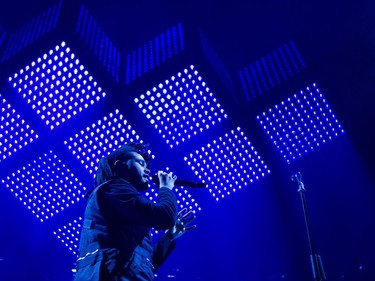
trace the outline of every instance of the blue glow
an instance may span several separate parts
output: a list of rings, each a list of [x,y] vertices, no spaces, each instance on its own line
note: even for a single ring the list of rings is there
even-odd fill
[[[232,193],[237,191],[266,176],[270,171],[267,166],[247,138],[241,127],[226,134],[218,139],[213,141],[205,146],[186,157],[184,159],[201,181],[207,184],[210,192],[215,199],[217,201]]]
[[[25,67],[8,79],[14,87],[46,124],[52,130],[106,96],[106,95],[89,74],[88,72],[63,41],[62,43]]]
[[[213,94],[197,71],[192,66],[186,69],[150,90],[140,96],[134,100],[142,112],[159,133],[165,140],[168,145],[172,148],[187,140],[227,118],[227,116],[221,106],[217,101]]]
[[[25,122],[21,117],[7,102],[0,94],[1,117],[0,118],[0,162],[34,141],[38,136]]]
[[[31,163],[1,180],[1,181],[10,191],[14,193],[15,197],[42,222],[52,217],[67,208],[76,203],[83,198],[86,189],[82,184],[75,176],[51,150]]]
[[[313,150],[343,134],[344,130],[337,119],[317,85],[313,84],[312,86],[291,97],[258,116],[257,119],[259,123],[265,131],[270,139],[279,151],[288,164]]]

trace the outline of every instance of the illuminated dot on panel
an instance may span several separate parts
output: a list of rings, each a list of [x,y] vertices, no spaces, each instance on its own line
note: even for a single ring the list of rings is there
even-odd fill
[[[3,179],[1,181],[20,201],[24,201],[24,204],[42,223],[72,205],[80,201],[85,194],[86,188],[53,152],[50,151],[22,168]]]
[[[209,191],[213,198],[217,201],[249,185],[256,180],[264,177],[271,172],[258,153],[249,141],[240,127],[215,140],[198,150],[184,157],[185,161],[202,182],[206,183]],[[253,170],[253,173],[248,172]]]
[[[158,86],[134,99],[137,106],[155,128],[162,136],[166,142],[172,148],[184,142],[194,136],[227,118],[227,116],[221,106],[214,97],[214,95],[205,83],[194,66],[190,66],[164,82],[159,84]],[[172,130],[175,133],[171,134]]]
[[[96,171],[98,162],[102,157],[106,156],[124,144],[130,142],[137,142],[141,143],[143,142],[140,137],[120,112],[119,110],[115,110],[96,122],[72,136],[63,142],[65,145],[87,170],[93,175]]]
[[[78,112],[81,112],[96,102],[104,98],[106,94],[97,84],[89,73],[81,63],[74,56],[63,41],[58,47],[59,51],[54,48],[19,71],[7,79],[51,130],[59,126]]]
[[[340,136],[345,132],[317,85],[313,85],[303,90],[258,116],[257,119],[259,123],[273,143],[277,148],[285,161],[289,164],[326,143]]]
[[[53,233],[60,242],[66,247],[76,256],[78,256],[79,245],[79,241],[83,223],[83,219],[82,217],[78,217],[78,218],[55,230]]]
[[[0,121],[0,162],[5,159],[9,157],[35,140],[39,137],[12,107],[0,94],[0,106],[1,110]]]

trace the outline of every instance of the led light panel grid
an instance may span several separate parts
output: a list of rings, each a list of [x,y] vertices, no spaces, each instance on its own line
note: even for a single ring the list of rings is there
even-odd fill
[[[78,217],[78,218],[59,228],[55,231],[54,230],[54,235],[70,250],[74,255],[78,256],[79,244],[80,234],[82,229],[83,219],[82,217]]]
[[[53,152],[50,151],[7,177],[1,181],[38,219],[42,222],[50,218],[79,201],[85,194],[86,188]]]
[[[106,96],[97,83],[72,52],[65,42],[62,43],[25,67],[8,79],[16,89],[51,130],[60,125]]]
[[[312,87],[308,87],[279,104],[257,116],[257,120],[266,132],[268,136],[279,151],[288,164],[295,160],[312,151],[329,141],[333,140],[345,132],[339,122],[317,85],[313,83]]]
[[[228,117],[227,116],[221,106],[217,101],[210,89],[203,80],[194,66],[190,66],[177,74],[146,93],[135,99],[135,102],[151,123],[162,136],[168,145],[172,148],[220,122]]]
[[[238,128],[213,141],[200,149],[183,158],[199,178],[200,180],[208,185],[209,191],[215,199],[217,201],[234,192],[253,183],[254,181],[264,177],[271,172],[250,142],[243,131],[238,126]]]
[[[142,142],[139,136],[120,112],[117,108],[116,110],[90,126],[82,130],[69,139],[63,142],[92,175],[96,172],[97,166],[99,160],[124,144],[130,142]]]
[[[1,117],[0,118],[0,162],[34,141],[38,136],[30,127],[21,117],[11,106],[0,94]]]

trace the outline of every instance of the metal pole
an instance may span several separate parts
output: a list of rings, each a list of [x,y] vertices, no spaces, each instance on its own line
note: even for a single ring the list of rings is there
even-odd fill
[[[322,262],[321,257],[315,253],[315,249],[313,243],[311,231],[311,227],[308,215],[306,199],[305,192],[306,191],[304,185],[302,181],[302,176],[300,172],[297,172],[291,176],[291,180],[299,185],[298,186],[298,192],[300,193],[305,220],[308,239],[311,254],[310,255],[310,260],[312,267],[314,281],[322,281],[327,280],[325,274]]]

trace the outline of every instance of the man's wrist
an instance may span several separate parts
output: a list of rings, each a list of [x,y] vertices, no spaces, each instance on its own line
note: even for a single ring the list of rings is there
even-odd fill
[[[172,190],[173,188],[174,187],[165,186],[161,186],[158,188],[162,189],[160,188],[168,188],[166,189]]]

